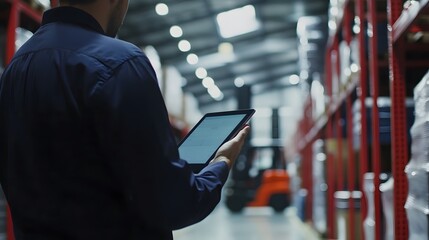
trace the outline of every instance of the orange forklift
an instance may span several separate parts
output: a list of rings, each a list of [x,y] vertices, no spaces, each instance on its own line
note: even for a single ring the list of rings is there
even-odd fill
[[[283,152],[283,144],[278,137],[278,114],[276,109],[273,109],[272,120],[272,138],[258,144],[254,142],[245,144],[243,154],[239,156],[232,170],[231,176],[225,187],[225,203],[227,207],[231,212],[238,213],[242,211],[245,207],[256,207],[269,206],[273,208],[275,212],[281,212],[290,205],[290,191],[289,176],[286,170],[286,163]]]

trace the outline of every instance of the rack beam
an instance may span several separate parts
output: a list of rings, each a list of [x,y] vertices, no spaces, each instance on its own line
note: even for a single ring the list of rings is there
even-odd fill
[[[391,29],[393,34],[392,41],[395,42],[399,40],[404,34],[411,25],[414,22],[418,15],[425,11],[429,4],[429,0],[421,0],[419,1],[410,1],[410,6],[406,9],[402,9],[402,3],[401,6],[395,3],[394,9],[391,9],[391,11],[395,11],[397,16],[391,24],[393,26]],[[390,1],[394,1],[399,3],[399,1],[389,0]]]
[[[359,54],[359,63],[361,71],[360,70],[359,81],[358,96],[361,107],[360,111],[361,117],[361,127],[360,150],[359,160],[360,164],[359,187],[362,193],[361,204],[362,219],[366,218],[367,209],[367,205],[365,199],[365,194],[363,190],[363,177],[366,172],[368,172],[368,150],[369,146],[367,132],[368,134],[367,114],[365,106],[365,100],[368,94],[367,91],[367,73],[368,73],[365,46],[366,31],[364,22],[365,20],[365,11],[364,0],[357,0],[355,3],[357,21],[358,21],[360,30],[357,35],[358,36]],[[361,232],[361,236],[364,236],[363,228],[356,230]]]

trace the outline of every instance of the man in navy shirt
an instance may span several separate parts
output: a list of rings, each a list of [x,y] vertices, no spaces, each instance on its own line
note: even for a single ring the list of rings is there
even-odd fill
[[[45,12],[41,27],[34,35],[16,54],[2,76],[0,84],[0,182],[10,205],[16,239],[46,240],[71,239],[150,239],[155,240],[172,239],[172,230],[191,225],[205,218],[219,202],[222,186],[250,128],[245,127],[235,138],[222,146],[211,163],[198,174],[193,174],[187,163],[179,158],[176,142],[169,125],[168,116],[157,82],[155,74],[146,56],[136,46],[113,38],[121,25],[128,7],[128,0],[63,0],[60,7]]]

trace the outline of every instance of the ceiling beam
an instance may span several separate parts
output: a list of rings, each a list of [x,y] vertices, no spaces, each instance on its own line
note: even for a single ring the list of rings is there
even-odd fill
[[[271,72],[282,67],[288,72],[297,73],[298,71],[298,66],[297,61],[292,60],[288,62],[282,62],[274,64],[267,65],[263,65],[250,71],[243,73],[229,73],[221,75],[211,74],[211,77],[218,83],[229,82],[230,85],[234,85],[233,82],[236,77],[242,77],[246,79],[244,76],[256,75],[259,73],[264,75],[268,75]],[[195,75],[184,75],[183,77],[188,80],[188,82],[184,89],[191,89],[195,91],[194,87],[195,88],[201,87],[201,80],[195,77]],[[250,80],[253,78],[247,77],[248,84],[253,84],[258,82],[258,80]],[[277,77],[273,77],[274,80]]]
[[[246,81],[246,85],[264,84],[275,81],[283,80],[290,75],[295,74],[296,72],[296,66],[290,65],[284,67],[282,72],[278,72],[274,74],[271,74],[268,78],[267,75],[266,75],[253,80]],[[186,85],[183,89],[188,92],[194,93],[196,95],[206,92],[205,88],[201,86],[201,80],[197,81],[196,81],[191,85]],[[222,91],[226,89],[235,88],[236,88],[233,82],[234,82],[234,78],[230,78],[222,81],[216,81],[216,79],[215,78],[216,83],[218,86]]]

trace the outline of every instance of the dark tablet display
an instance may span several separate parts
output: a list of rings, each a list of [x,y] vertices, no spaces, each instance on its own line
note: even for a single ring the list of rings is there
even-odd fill
[[[222,112],[209,113],[203,116],[203,117],[191,130],[187,135],[179,144],[179,150],[180,158],[185,160],[189,163],[195,172],[199,172],[203,167],[207,165],[214,156],[217,150],[222,144],[235,136],[249,120],[256,110],[253,109],[248,109],[244,110],[241,110]]]

